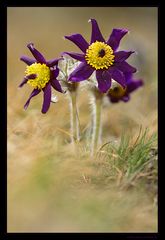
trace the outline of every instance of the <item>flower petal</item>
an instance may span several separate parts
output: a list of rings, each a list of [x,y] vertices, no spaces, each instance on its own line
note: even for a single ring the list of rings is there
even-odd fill
[[[58,92],[63,92],[63,91],[59,82],[56,78],[58,76],[59,72],[59,68],[56,67],[56,69],[51,70],[51,84],[55,90],[60,91]]]
[[[67,54],[71,57],[79,61],[84,62],[85,60],[85,58],[83,54],[71,52],[64,52],[61,54]]]
[[[62,58],[56,58],[54,59],[48,60],[46,63],[48,67],[52,67],[58,64],[58,61],[64,59]]]
[[[37,75],[35,74],[31,74],[25,77],[24,78],[20,85],[18,86],[21,87],[25,84],[26,84],[29,79],[35,79]]]
[[[87,48],[89,47],[89,45],[86,40],[85,40],[81,34],[72,34],[74,35],[66,36],[64,37],[67,39],[68,39],[74,43],[85,53]]]
[[[34,63],[35,62],[37,61],[35,60],[23,55],[24,56],[21,56],[20,60],[24,62],[28,65],[30,65]]]
[[[37,89],[34,89],[31,94],[29,98],[25,104],[24,107],[25,111],[26,110],[30,102],[31,98],[39,94],[41,90]]]
[[[96,72],[96,76],[98,83],[98,87],[100,91],[100,92],[104,93],[108,91],[111,86],[111,76],[108,71],[98,70]]]
[[[109,70],[108,70],[111,75],[112,79],[113,79],[118,82],[118,83],[124,87],[126,87],[126,83],[124,74],[119,70],[118,69],[114,67],[110,67]]]
[[[92,27],[91,42],[89,43],[92,43],[96,41],[106,42],[105,41],[105,40],[102,35],[100,31],[99,27],[96,20],[95,19],[91,19],[88,21],[92,23]]]
[[[109,94],[107,95],[109,99],[112,103],[116,103],[119,102],[120,99],[119,98],[115,98],[113,97]]]
[[[131,72],[129,73],[135,73],[137,71],[136,68],[135,68],[129,64],[125,61],[118,63],[115,64],[115,65],[119,70],[125,73]]]
[[[127,90],[129,94],[130,93],[132,92],[141,86],[143,86],[143,82],[140,78],[139,80],[135,80],[130,82],[127,86]]]
[[[120,43],[120,41],[128,31],[127,29],[113,29],[113,30],[107,42],[107,44],[111,46],[114,51],[117,49]]]
[[[114,54],[115,56],[115,62],[120,62],[124,61],[133,53],[135,52],[133,51],[119,51]]]
[[[34,48],[34,44],[33,43],[29,43],[27,46],[37,61],[37,62],[41,63],[45,63],[46,65],[46,61],[42,54],[36,49]]]
[[[51,82],[52,87],[56,90],[63,93],[65,91],[63,91],[61,86],[58,80],[56,79],[52,79]]]
[[[59,68],[57,67],[52,67],[50,68],[51,72],[51,79],[55,79],[59,74]]]
[[[121,100],[125,102],[128,102],[130,100],[130,96],[128,95],[126,95],[122,97]]]
[[[51,98],[51,84],[49,84],[51,83],[47,84],[45,88],[43,90],[44,94],[44,98],[42,108],[42,113],[46,113],[48,110],[50,106]]]
[[[85,62],[81,62],[83,63],[80,63],[78,67],[69,75],[69,79],[68,80],[70,81],[77,82],[85,80],[89,78],[94,71],[94,69],[89,65]]]
[[[131,81],[132,82],[133,73],[131,72],[124,72],[126,83],[128,87],[128,85]]]

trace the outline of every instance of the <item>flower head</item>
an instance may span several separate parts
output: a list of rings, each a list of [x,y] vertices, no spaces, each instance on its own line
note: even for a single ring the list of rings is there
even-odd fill
[[[82,81],[87,79],[91,76],[93,72],[95,72],[99,90],[103,93],[106,93],[111,86],[111,79],[113,79],[117,82],[124,87],[126,87],[125,73],[132,73],[136,72],[136,68],[135,68],[127,63],[126,60],[134,51],[117,51],[118,47],[119,47],[120,41],[128,31],[127,29],[114,29],[106,42],[104,38],[103,38],[96,20],[94,19],[90,19],[92,26],[92,31],[90,44],[85,40],[81,34],[74,34],[70,36],[65,36],[66,39],[68,39],[74,43],[81,49],[83,53],[65,52],[73,58],[81,62],[77,68],[70,74],[69,79],[70,81],[77,82]]]
[[[116,103],[120,101],[128,102],[130,99],[130,93],[136,90],[140,87],[143,86],[143,81],[140,79],[133,79],[133,74],[131,73],[125,73],[126,87],[124,88],[119,84],[115,81],[112,80],[112,85],[110,89],[109,90],[107,95],[109,99],[112,103]]]
[[[60,92],[64,92],[63,91],[59,82],[57,79],[58,73],[59,75],[59,70],[57,66],[60,59],[54,59],[46,61],[46,60],[42,54],[36,49],[34,47],[33,43],[29,43],[27,46],[31,52],[35,59],[32,59],[26,56],[21,56],[20,60],[21,60],[27,64],[27,66],[25,72],[25,76],[23,80],[19,86],[20,87],[27,83],[33,87],[34,88],[29,98],[25,104],[24,107],[25,111],[29,105],[31,98],[37,95],[41,92],[42,89],[43,93],[43,98],[42,113],[46,113],[48,110],[50,106],[51,98],[51,85],[56,91]]]

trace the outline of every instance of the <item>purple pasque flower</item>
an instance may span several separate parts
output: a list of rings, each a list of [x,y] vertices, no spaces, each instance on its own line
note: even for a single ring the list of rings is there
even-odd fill
[[[120,41],[128,31],[127,29],[114,29],[106,42],[101,33],[96,20],[94,19],[90,19],[92,26],[92,31],[90,44],[85,40],[81,34],[74,34],[70,36],[65,36],[66,39],[68,39],[74,43],[82,50],[83,54],[71,52],[65,52],[73,58],[81,62],[77,68],[71,73],[68,80],[75,82],[83,81],[89,78],[95,70],[99,90],[104,93],[108,91],[111,86],[111,79],[113,79],[126,88],[125,73],[132,73],[136,72],[136,68],[135,68],[127,63],[126,60],[134,51],[117,51],[118,47],[119,47]]]
[[[130,99],[130,93],[131,93],[136,90],[144,84],[142,80],[140,79],[134,79],[132,73],[125,73],[126,87],[124,88],[119,84],[115,81],[112,82],[112,85],[110,89],[109,90],[107,95],[109,99],[112,103],[116,103],[120,101],[128,102]]]
[[[34,88],[30,95],[29,99],[27,101],[24,106],[25,111],[29,105],[31,98],[32,98],[37,95],[41,92],[42,89],[43,93],[43,98],[42,113],[46,113],[48,110],[50,106],[51,98],[51,86],[56,90],[59,92],[63,92],[63,91],[59,82],[57,79],[58,73],[59,75],[59,70],[57,66],[58,62],[61,58],[49,60],[47,62],[44,57],[38,50],[34,48],[34,44],[30,42],[27,46],[31,52],[35,59],[30,58],[26,56],[21,56],[20,60],[24,62],[28,65],[25,72],[25,76],[23,80],[19,86],[20,87],[27,83],[31,85]]]

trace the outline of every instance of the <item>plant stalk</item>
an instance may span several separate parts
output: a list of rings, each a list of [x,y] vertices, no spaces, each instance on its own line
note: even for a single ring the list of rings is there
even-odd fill
[[[71,135],[71,141],[75,148],[76,148],[76,143],[80,140],[79,121],[78,113],[77,102],[77,88],[73,89],[71,89],[73,90],[69,92],[70,94],[70,119]]]
[[[93,124],[92,129],[92,140],[91,155],[93,156],[97,149],[98,145],[100,142],[101,138],[102,126],[101,120],[102,106],[103,96],[101,93],[99,96],[95,94],[94,93],[93,106],[93,111],[92,115],[93,119],[92,124]]]

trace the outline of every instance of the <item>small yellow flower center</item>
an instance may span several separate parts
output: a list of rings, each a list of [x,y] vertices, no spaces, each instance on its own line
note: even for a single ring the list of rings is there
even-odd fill
[[[86,58],[87,63],[96,69],[96,70],[101,69],[108,69],[112,64],[113,66],[114,60],[114,56],[112,48],[110,46],[103,42],[95,41],[97,42],[92,43],[86,51],[85,60]]]
[[[126,88],[123,88],[120,84],[113,80],[112,79],[112,84],[110,89],[109,92],[110,95],[115,98],[120,98],[124,96],[126,92]]]
[[[25,73],[26,77],[27,76],[31,74],[36,74],[36,78],[34,79],[30,79],[26,82],[28,83],[33,87],[36,89],[37,89],[37,88],[41,90],[43,88],[44,88],[49,81],[50,79],[50,71],[49,67],[46,66],[46,64],[36,63],[31,64],[33,65],[27,66]]]

